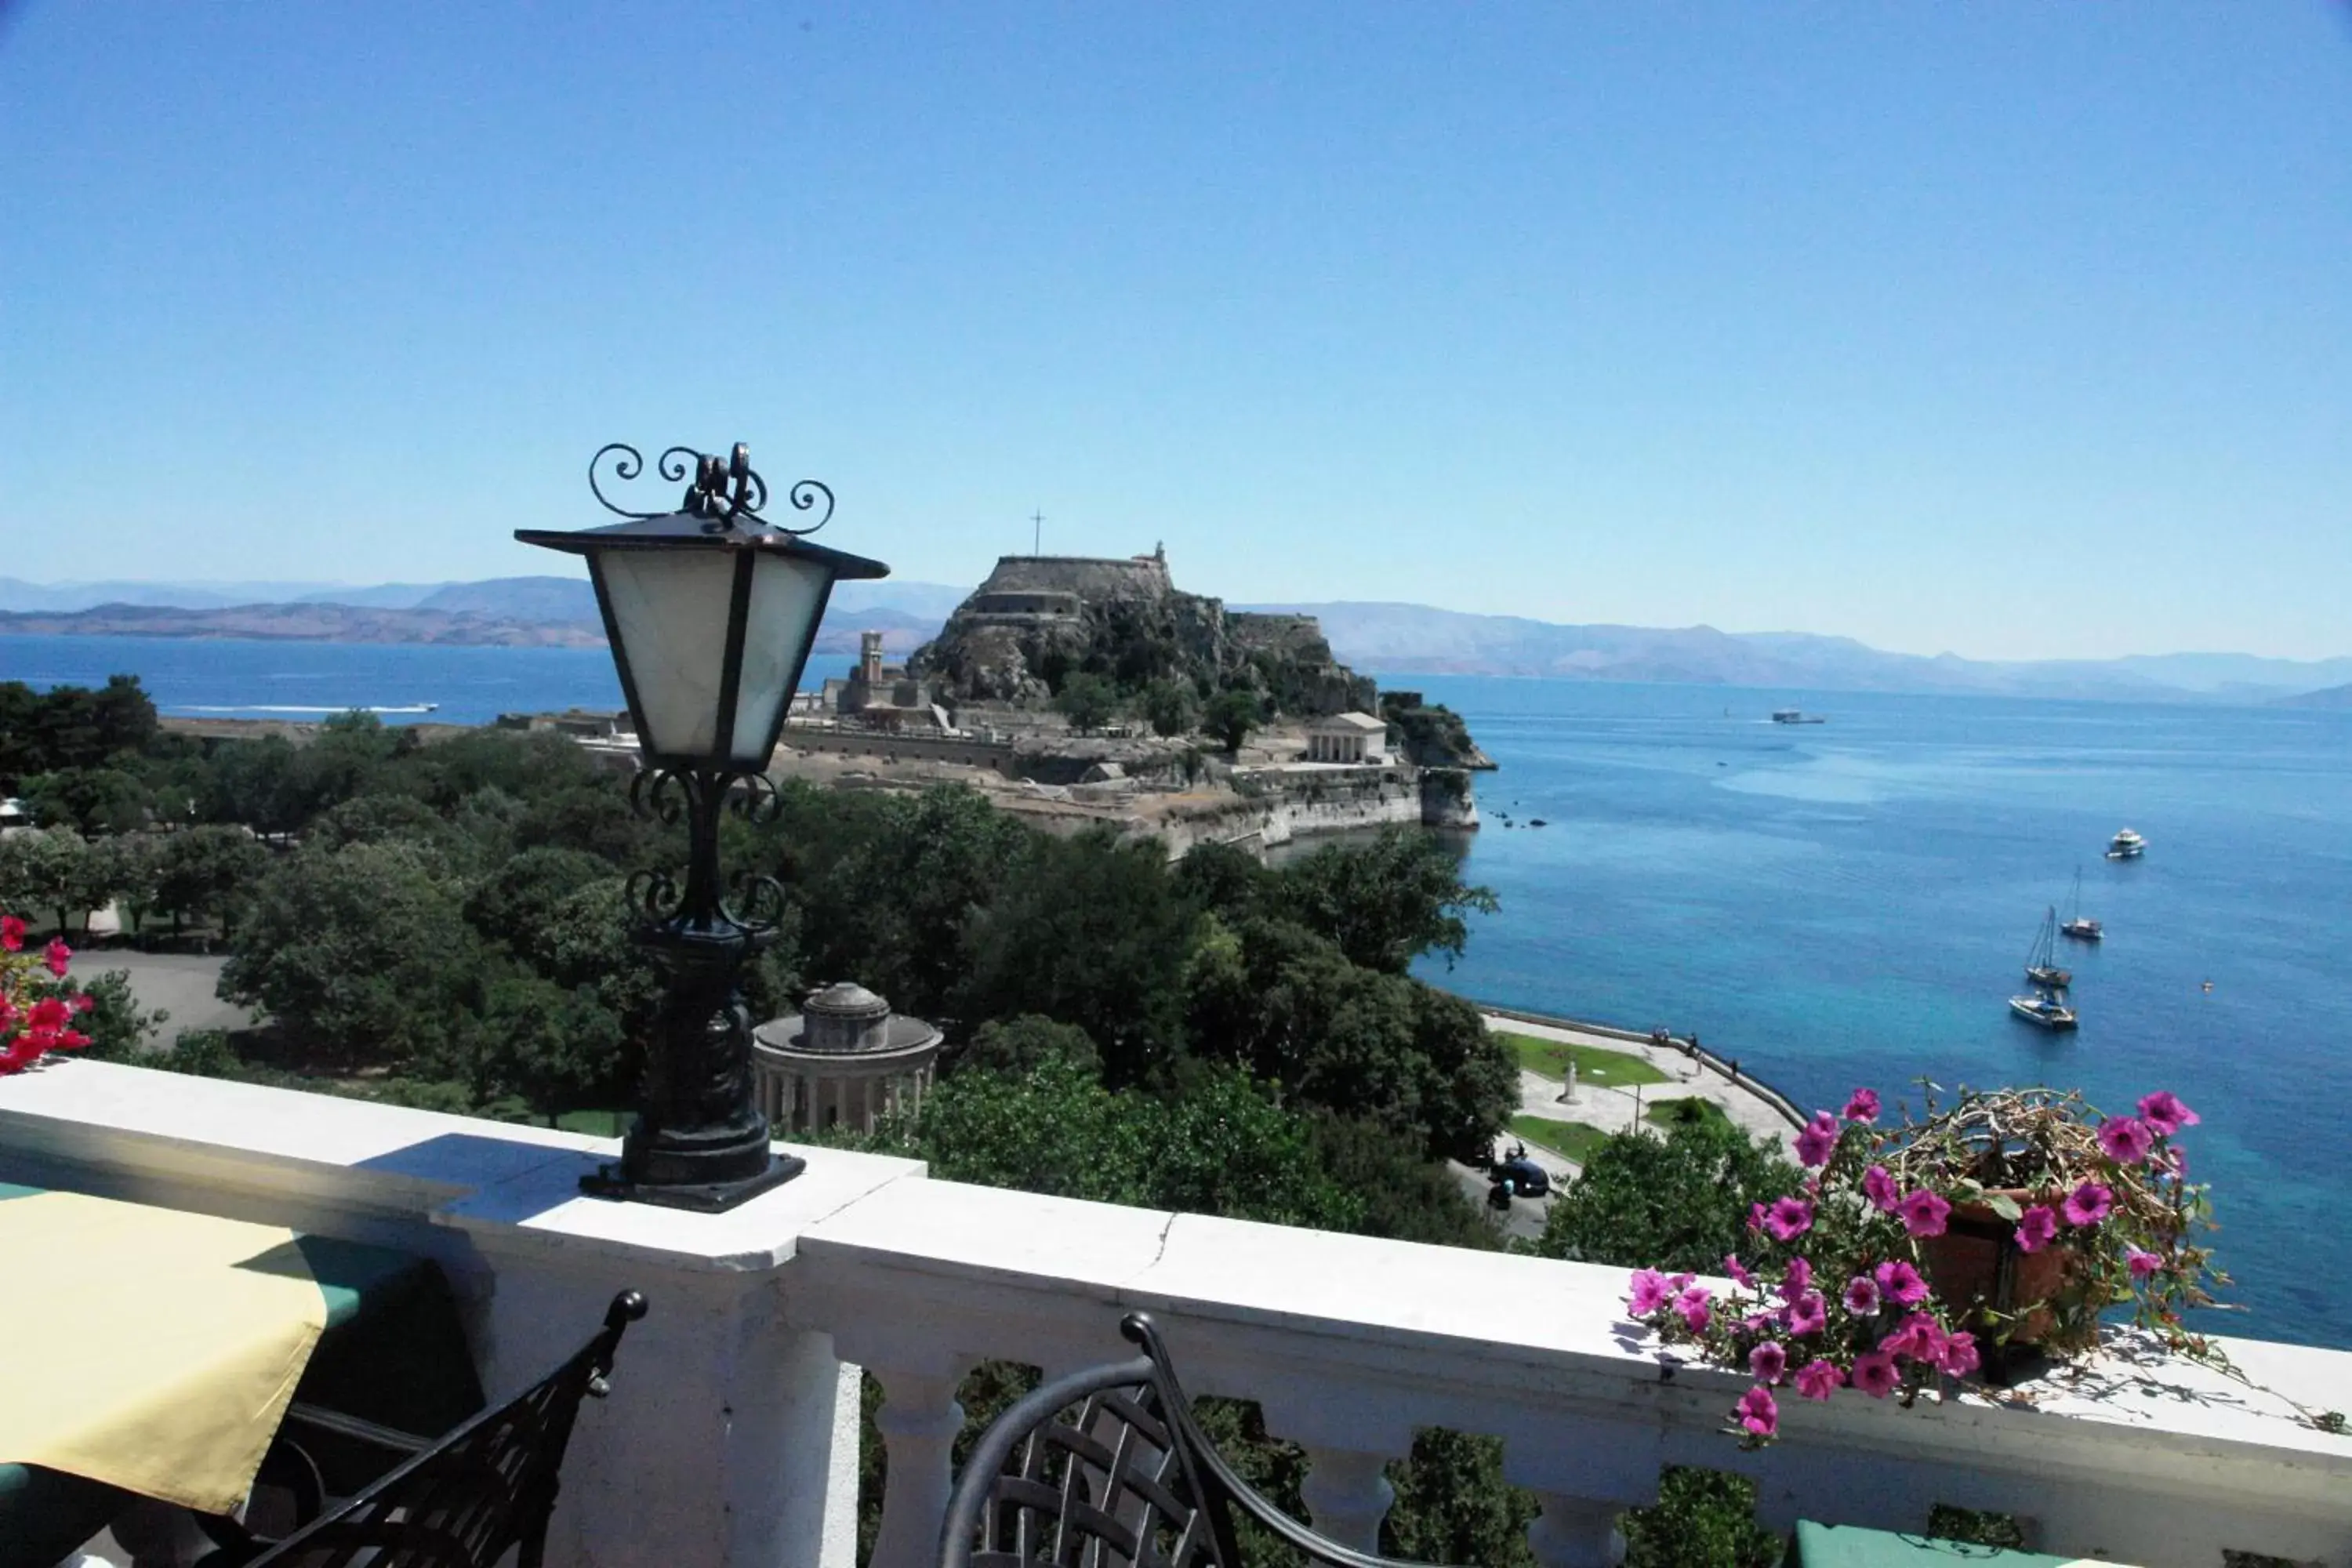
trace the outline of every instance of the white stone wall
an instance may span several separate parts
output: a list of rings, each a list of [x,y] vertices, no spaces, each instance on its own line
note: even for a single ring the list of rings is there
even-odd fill
[[[1755,1476],[1768,1524],[1801,1518],[1916,1531],[1934,1501],[2016,1513],[2040,1549],[2165,1568],[2221,1568],[2224,1548],[2352,1568],[2352,1439],[2303,1424],[2278,1390],[2319,1408],[2352,1409],[2352,1355],[2252,1341],[2227,1345],[2250,1384],[2164,1359],[2104,1363],[2015,1394],[1904,1408],[1844,1393],[1824,1406],[1787,1400],[1778,1445],[1744,1453],[1720,1429],[1740,1378],[1662,1361],[1622,1318],[1623,1271],[1084,1203],[934,1182],[908,1163],[809,1148],[807,1174],[728,1215],[699,1215],[582,1198],[576,1178],[613,1149],[606,1141],[102,1064],[68,1062],[0,1081],[0,1178],[68,1186],[415,1247],[439,1258],[458,1286],[493,1394],[520,1389],[593,1327],[614,1289],[643,1289],[654,1310],[625,1341],[611,1398],[584,1411],[567,1468],[549,1563],[607,1568],[844,1568],[855,1507],[855,1367],[870,1369],[889,1396],[879,1421],[891,1462],[877,1568],[926,1568],[935,1558],[961,1373],[982,1357],[1016,1358],[1055,1373],[1128,1353],[1115,1325],[1132,1308],[1157,1315],[1190,1388],[1259,1400],[1270,1428],[1307,1449],[1309,1505],[1327,1530],[1368,1545],[1389,1502],[1380,1469],[1429,1424],[1501,1436],[1507,1476],[1542,1500],[1529,1542],[1545,1568],[1610,1562],[1617,1510],[1653,1498],[1661,1463],[1700,1463]]]

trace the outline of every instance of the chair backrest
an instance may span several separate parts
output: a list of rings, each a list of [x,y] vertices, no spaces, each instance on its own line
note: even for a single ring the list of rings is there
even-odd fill
[[[244,1563],[246,1568],[492,1568],[509,1548],[520,1546],[520,1568],[537,1568],[558,1489],[558,1476],[582,1398],[604,1395],[621,1334],[647,1311],[645,1298],[632,1289],[614,1298],[600,1331],[549,1375],[504,1404],[474,1416],[343,1503]]]
[[[1420,1568],[1348,1548],[1281,1512],[1240,1479],[1197,1425],[1163,1342],[1147,1314],[1124,1317],[1119,1331],[1144,1352],[1131,1360],[1081,1371],[1046,1384],[1008,1408],[987,1430],[959,1476],[943,1521],[940,1562],[945,1568],[1241,1568],[1233,1521],[1238,1510],[1308,1560],[1344,1568]]]
[[[1148,1355],[1050,1381],[1011,1406],[990,1426],[964,1467],[950,1501],[942,1535],[942,1568],[1232,1568],[1229,1530],[1188,1464],[1189,1448],[1168,1416],[1169,1398]]]

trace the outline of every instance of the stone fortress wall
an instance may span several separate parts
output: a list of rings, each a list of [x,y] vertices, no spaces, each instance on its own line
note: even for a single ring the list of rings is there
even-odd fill
[[[1164,555],[1116,558],[1009,555],[1001,557],[986,581],[976,590],[974,599],[1022,595],[1075,595],[1080,599],[1159,598],[1175,592]]]

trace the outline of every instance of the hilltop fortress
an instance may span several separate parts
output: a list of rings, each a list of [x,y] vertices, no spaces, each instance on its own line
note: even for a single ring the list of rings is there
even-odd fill
[[[1068,673],[1082,670],[1105,675],[1130,688],[1161,678],[1186,679],[1204,690],[1240,685],[1255,689],[1275,710],[1302,718],[1377,710],[1374,682],[1338,663],[1314,616],[1228,612],[1221,600],[1175,588],[1163,549],[1132,557],[1006,556],[951,616],[939,637],[909,659],[909,675],[933,680],[948,701],[1044,706]]]

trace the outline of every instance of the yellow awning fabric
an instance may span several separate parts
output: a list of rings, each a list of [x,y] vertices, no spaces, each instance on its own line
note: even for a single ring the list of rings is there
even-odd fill
[[[24,1195],[0,1195],[0,1460],[48,1467],[211,1513],[227,1512],[242,1501],[327,1321],[326,1301],[285,1229],[75,1194],[14,1189]]]

